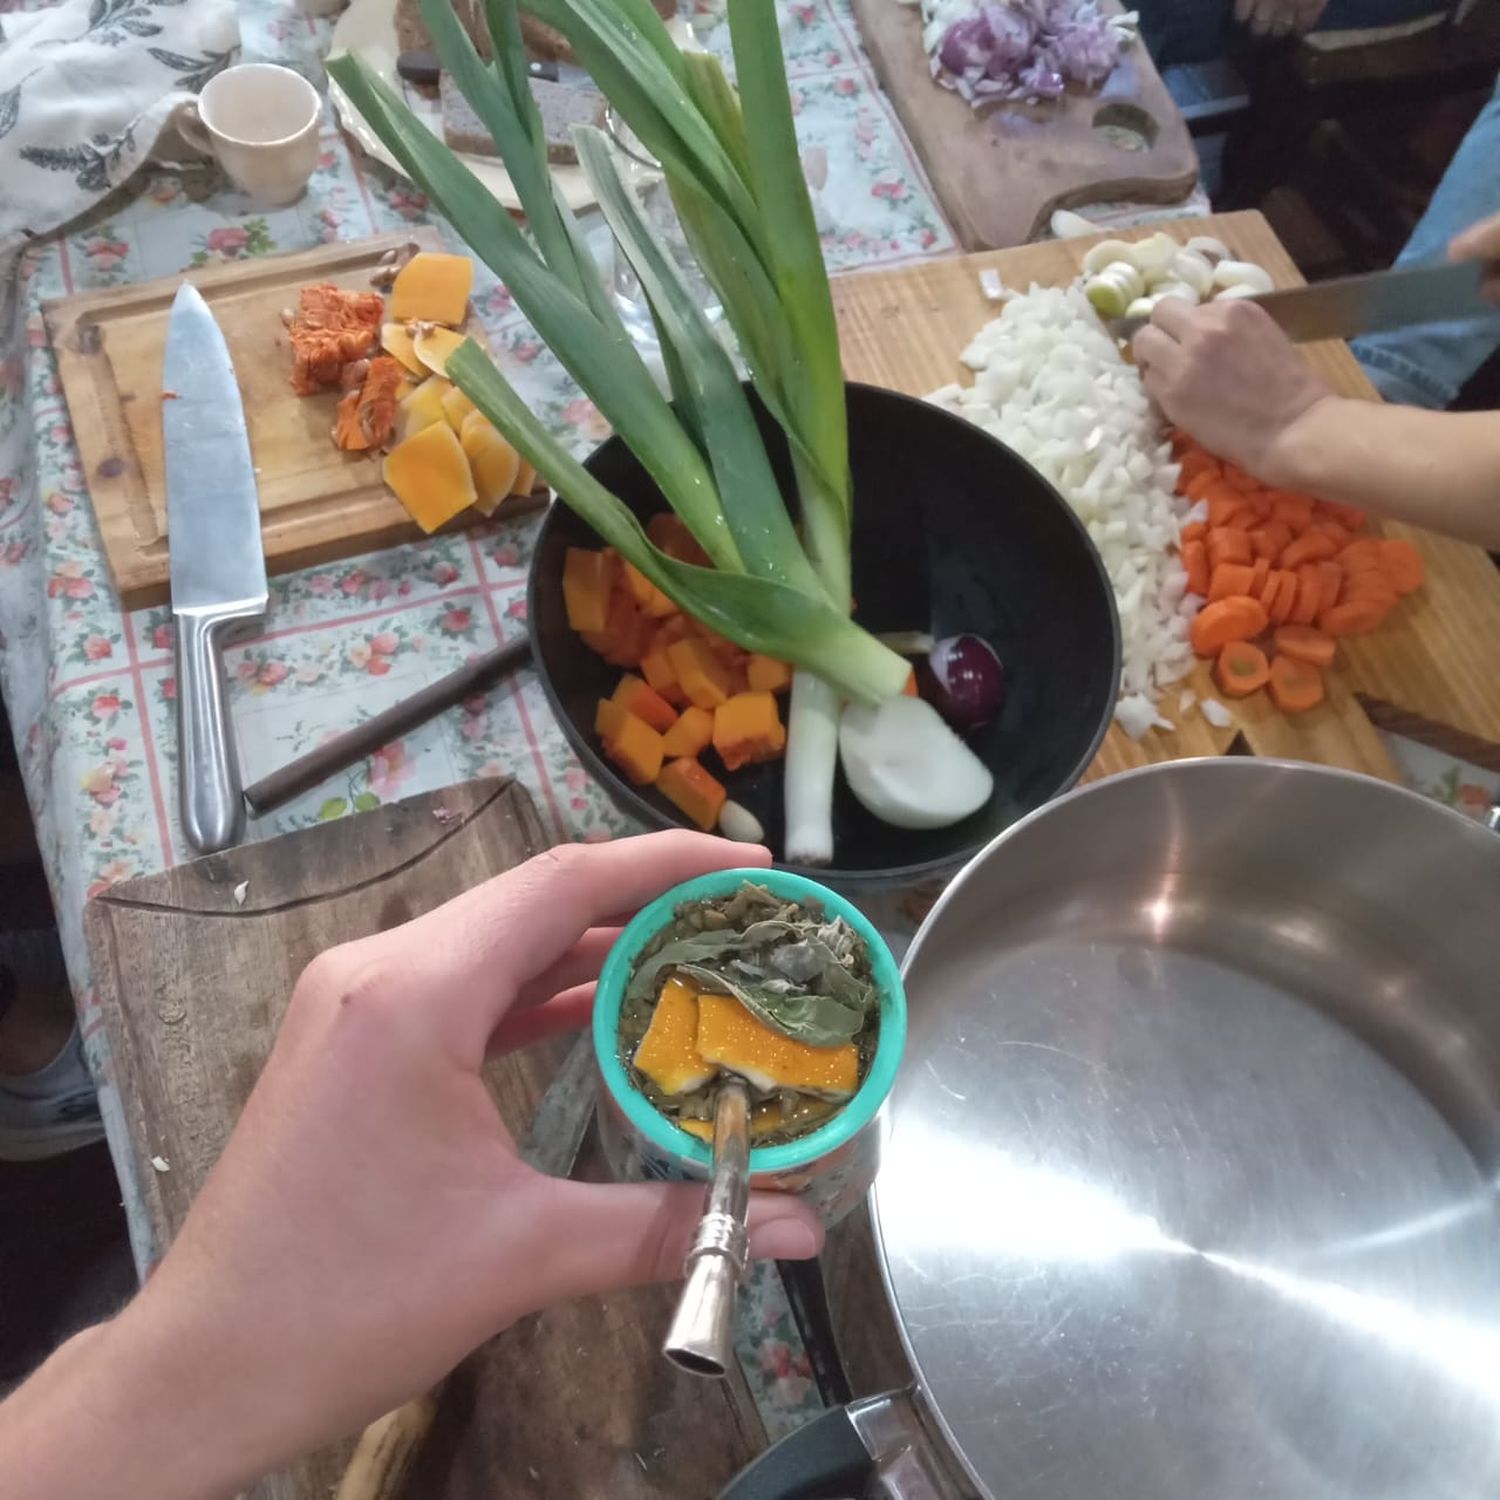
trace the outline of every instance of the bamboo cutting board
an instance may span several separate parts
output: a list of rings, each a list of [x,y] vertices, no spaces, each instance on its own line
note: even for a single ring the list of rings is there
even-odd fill
[[[1223,731],[1210,726],[1195,707],[1179,717],[1176,692],[1166,694],[1161,711],[1178,725],[1176,732],[1150,731],[1138,744],[1113,725],[1089,777],[1174,758],[1225,753],[1238,741],[1254,753],[1318,761],[1400,780],[1370,717],[1487,764],[1500,765],[1500,574],[1482,549],[1423,531],[1386,523],[1386,534],[1411,538],[1425,556],[1429,577],[1423,589],[1397,609],[1376,634],[1341,642],[1341,663],[1330,679],[1330,699],[1309,713],[1288,717],[1273,712],[1261,693],[1230,707],[1237,724]],[[848,376],[919,395],[971,376],[957,357],[977,329],[1000,310],[980,292],[977,272],[990,266],[1010,289],[1071,281],[1094,239],[1082,238],[922,263],[902,270],[845,275],[832,283]],[[1251,212],[1155,225],[1182,240],[1201,233],[1218,237],[1238,256],[1263,264],[1281,288],[1300,285],[1304,279],[1261,215]],[[1379,399],[1344,343],[1304,345],[1306,359],[1338,391],[1358,398]],[[1202,666],[1184,685],[1204,696],[1219,696]]]
[[[548,843],[525,790],[508,781],[487,780],[413,797],[399,804],[232,850],[113,887],[87,907],[85,924],[136,1176],[158,1246],[169,1244],[236,1121],[269,1051],[296,978],[311,957],[329,946],[397,925],[544,849]],[[666,1286],[576,1300],[524,1320],[481,1348],[447,1379],[434,1424],[403,1493],[426,1500],[558,1500],[562,1497],[662,1500],[711,1495],[765,1444],[765,1432],[742,1379],[710,1383],[675,1371],[658,1353],[677,1293]],[[569,1038],[509,1054],[490,1068],[491,1089],[512,1133],[522,1138]],[[329,1500],[353,1446],[346,1441],[252,1487],[249,1500]],[[591,1133],[575,1176],[607,1180],[602,1154]]]
[[[167,600],[169,571],[161,425],[161,374],[168,313],[181,279],[192,281],[205,296],[225,336],[243,398],[259,493],[267,569],[272,575],[420,538],[423,534],[381,479],[380,456],[339,452],[330,441],[338,392],[299,397],[289,386],[291,356],[280,312],[296,305],[301,287],[322,281],[366,291],[383,254],[412,240],[432,250],[445,248],[437,230],[424,226],[412,231],[261,258],[46,303],[43,307],[100,532],[120,600],[127,610]],[[464,526],[480,518],[471,508],[451,525]],[[475,318],[465,331],[483,341]]]
[[[956,93],[935,83],[923,44],[920,6],[901,0],[851,0],[865,45],[960,243],[969,251],[1022,245],[1043,231],[1053,210],[1107,201],[1175,203],[1189,196],[1199,177],[1199,161],[1189,131],[1143,43],[1127,48],[1115,70],[1096,93],[1072,89],[1058,100],[1039,103],[1001,102],[976,111]]]

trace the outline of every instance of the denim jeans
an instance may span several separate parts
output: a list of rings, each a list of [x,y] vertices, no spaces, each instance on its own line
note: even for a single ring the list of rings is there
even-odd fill
[[[1452,404],[1464,384],[1500,346],[1500,308],[1491,308],[1468,318],[1414,326],[1368,335],[1352,341],[1352,348],[1369,376],[1387,401],[1439,410]],[[1500,212],[1500,82],[1469,131],[1445,173],[1427,209],[1398,258],[1398,266],[1444,259],[1449,239],[1476,222]]]

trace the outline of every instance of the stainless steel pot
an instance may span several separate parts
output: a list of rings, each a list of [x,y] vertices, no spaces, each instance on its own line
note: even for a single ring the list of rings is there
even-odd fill
[[[925,923],[906,961],[911,1032],[872,1208],[883,1272],[913,1376],[910,1388],[831,1412],[769,1451],[724,1491],[724,1500],[977,1496],[1000,1500],[1458,1500],[1500,1494],[1500,840],[1483,826],[1377,780],[1309,766],[1231,758],[1159,766],[1075,791],[1012,827],[963,870]]]

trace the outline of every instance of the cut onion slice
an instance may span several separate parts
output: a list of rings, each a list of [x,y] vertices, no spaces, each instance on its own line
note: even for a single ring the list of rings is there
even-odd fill
[[[843,768],[855,797],[872,815],[893,826],[909,829],[933,829],[953,825],[985,805],[993,792],[993,779],[988,769],[927,701],[902,695],[873,708],[857,704],[846,706],[840,721],[839,744]]]

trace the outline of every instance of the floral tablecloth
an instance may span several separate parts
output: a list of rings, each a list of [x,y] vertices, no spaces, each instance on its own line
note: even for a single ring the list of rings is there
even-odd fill
[[[84,902],[112,884],[188,857],[176,815],[175,685],[167,610],[122,612],[110,582],[40,309],[42,300],[426,221],[424,196],[354,151],[326,117],[318,168],[306,198],[291,208],[261,212],[234,194],[211,169],[148,172],[81,222],[24,254],[16,284],[0,288],[0,675],[78,1002],[85,1041],[114,1144],[123,1143],[105,1041],[80,930]],[[272,580],[266,632],[228,654],[231,703],[247,781],[394,702],[523,627],[532,524],[500,524]],[[952,253],[956,243],[861,48],[847,0],[778,0],[802,142],[828,154],[826,256],[839,272]],[[547,827],[560,838],[606,839],[627,825],[572,757],[533,676],[524,673],[386,748],[250,830],[252,839],[345,816],[420,791],[487,774],[515,772],[533,794]],[[481,267],[474,297],[497,358],[520,392],[582,451],[605,435],[598,413],[570,384],[498,284]],[[775,1431],[816,1402],[773,1276],[758,1279],[749,1298],[741,1345]],[[243,56],[285,62],[319,84],[332,23],[301,14],[283,0],[241,0]],[[1494,780],[1425,761],[1413,770],[1449,800],[1489,801]],[[726,46],[720,0],[697,0],[691,20],[706,46]],[[141,1262],[151,1259],[127,1153],[116,1151]]]

